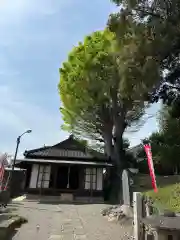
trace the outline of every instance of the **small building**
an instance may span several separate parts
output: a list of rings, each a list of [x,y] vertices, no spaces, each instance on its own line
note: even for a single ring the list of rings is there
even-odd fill
[[[15,197],[22,193],[22,192],[24,189],[25,182],[26,176],[26,169],[14,168],[13,173],[13,180],[11,184],[12,184],[10,188],[10,195],[13,197]],[[0,190],[2,190],[7,187],[9,186],[10,182],[10,174],[12,174],[12,168],[7,166],[5,169],[4,173],[3,180],[0,187],[1,188]]]
[[[69,138],[55,145],[49,147],[45,146],[41,148],[25,151],[23,160],[17,160],[16,165],[21,168],[26,169],[26,179],[25,188],[26,192],[36,194],[53,195],[57,195],[61,196],[69,194],[73,200],[79,199],[82,197],[92,198],[95,197],[103,197],[103,170],[113,166],[109,159],[105,155],[90,149],[89,149],[82,144],[72,136],[71,134]]]

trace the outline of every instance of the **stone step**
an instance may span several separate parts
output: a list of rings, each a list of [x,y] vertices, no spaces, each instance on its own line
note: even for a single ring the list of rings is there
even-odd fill
[[[63,202],[73,202],[74,198],[73,194],[67,193],[62,193],[60,196],[60,201]]]

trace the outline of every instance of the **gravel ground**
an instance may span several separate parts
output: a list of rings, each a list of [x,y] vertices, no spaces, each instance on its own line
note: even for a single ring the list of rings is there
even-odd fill
[[[112,222],[108,222],[106,218],[101,215],[100,210],[108,206],[101,204],[86,204],[82,205],[66,204],[42,204],[35,202],[23,201],[19,203],[12,203],[13,207],[17,207],[20,215],[28,219],[28,223],[23,225],[15,235],[14,234],[13,240],[49,240],[47,239],[56,240],[74,240],[72,239],[81,240],[111,240],[130,239],[132,238],[133,230],[131,223]]]

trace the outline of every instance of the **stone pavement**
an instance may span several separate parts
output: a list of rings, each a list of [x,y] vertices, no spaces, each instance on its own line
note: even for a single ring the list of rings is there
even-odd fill
[[[109,222],[105,218],[101,216],[100,212],[102,208],[106,207],[106,205],[100,204],[86,204],[82,205],[64,204],[41,204],[37,202],[32,202],[25,201],[18,203],[13,203],[14,206],[17,207],[20,215],[25,217],[28,219],[28,223],[24,224],[19,230],[13,238],[13,240],[80,240],[111,240],[130,239],[132,235],[132,226],[128,225],[122,227],[119,223]]]

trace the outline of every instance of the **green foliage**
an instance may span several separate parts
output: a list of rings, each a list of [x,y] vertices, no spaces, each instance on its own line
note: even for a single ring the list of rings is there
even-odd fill
[[[70,131],[77,136],[82,136],[94,140],[104,139],[104,136],[106,132],[108,133],[110,138],[112,138],[112,134],[113,126],[115,126],[115,132],[122,140],[122,135],[126,127],[131,125],[132,122],[137,122],[144,113],[145,104],[141,99],[140,89],[145,87],[141,84],[142,88],[140,88],[140,84],[138,81],[138,75],[134,76],[133,81],[131,81],[131,77],[128,77],[128,60],[125,68],[123,69],[123,64],[125,65],[123,49],[123,45],[117,42],[114,33],[107,29],[103,31],[94,32],[92,35],[85,37],[84,42],[80,42],[78,46],[73,48],[68,57],[68,61],[64,63],[60,71],[60,77],[59,90],[63,106],[61,112],[63,116],[64,124],[63,129]],[[137,101],[132,101],[134,96]],[[118,146],[120,146],[118,141]]]
[[[167,107],[163,107],[159,114],[159,132],[156,132],[151,135],[147,140],[151,143],[153,158],[155,165],[161,165],[161,170],[167,172],[171,173],[175,173],[176,171],[180,172],[180,163],[179,159],[180,153],[180,123],[179,119],[175,119],[171,117],[170,112],[171,112],[171,108]],[[142,149],[141,157],[145,157],[145,153]]]
[[[173,118],[179,118],[180,116],[180,100],[178,97],[177,101],[175,100],[172,105],[170,110],[170,114],[172,117]]]
[[[123,138],[123,146],[124,150],[127,150],[129,148],[130,144],[129,140],[127,138]]]
[[[133,156],[134,155],[126,150],[125,153],[125,162],[126,168],[137,168],[137,163],[136,158]]]
[[[179,202],[180,194],[180,184],[173,184],[175,185],[170,185],[165,187],[159,188],[158,189],[158,193],[156,193],[153,191],[146,192],[145,195],[149,197],[153,200],[154,204],[154,206],[161,210],[170,210],[176,212],[180,212],[180,200]]]
[[[75,138],[82,146],[87,147],[88,147],[88,141],[84,139]]]
[[[110,31],[106,31],[92,33],[94,34],[86,37],[83,43],[79,43],[78,47],[74,47],[69,56],[67,62],[63,63],[63,66],[60,70],[60,80],[59,89],[63,106],[61,110],[65,124],[65,129],[74,131],[75,135],[82,134],[82,131],[91,138],[93,137],[96,139],[100,138],[104,121],[111,125],[111,119],[110,115],[108,94],[111,87],[111,81],[112,67],[111,60],[108,54],[111,50],[114,36]]]
[[[162,74],[162,78],[164,78],[168,81],[174,82],[179,80],[180,66],[179,68],[180,38],[180,30],[179,26],[180,22],[180,4],[179,0],[174,0],[166,1],[162,0],[158,1],[140,0],[139,1],[133,0],[111,0],[116,4],[121,6],[121,12],[118,14],[112,15],[110,19],[111,25],[114,26],[114,32],[119,32],[119,25],[121,25],[119,16],[121,16],[121,19],[127,19],[132,18],[135,23],[139,24],[144,26],[145,31],[143,31],[147,38],[149,42],[148,48],[150,52],[150,56],[153,56],[159,63],[161,72],[166,71],[166,75]]]
[[[151,32],[151,28],[147,26],[143,23],[138,23],[130,16],[126,17],[127,13],[124,11],[119,12],[121,13],[112,14],[109,19],[108,24],[109,29],[115,33],[117,40],[118,44],[123,46],[121,53],[121,58],[123,63],[118,67],[123,74],[123,79],[121,87],[122,87],[123,91],[127,93],[131,98],[136,100],[141,99],[159,82],[161,77],[161,73],[159,65],[160,64],[159,59],[154,55],[156,54],[153,50],[155,44],[161,49],[162,42],[160,43],[158,38],[154,39]]]

